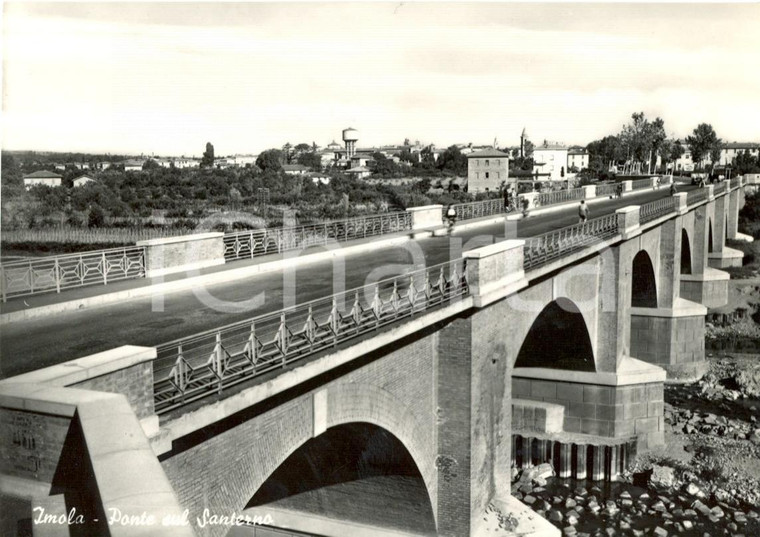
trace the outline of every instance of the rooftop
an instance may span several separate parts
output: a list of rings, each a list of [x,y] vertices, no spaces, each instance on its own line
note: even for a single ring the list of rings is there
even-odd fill
[[[490,149],[486,149],[474,152],[467,155],[467,158],[497,157],[504,157],[508,158],[509,156],[508,154],[498,150],[492,148]]]
[[[62,175],[48,171],[42,170],[40,171],[34,172],[30,174],[23,176],[24,179],[31,178],[58,178],[58,179],[62,178]]]

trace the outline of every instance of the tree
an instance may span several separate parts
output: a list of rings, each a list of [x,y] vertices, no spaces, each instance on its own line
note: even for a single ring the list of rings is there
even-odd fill
[[[605,136],[604,138],[589,143],[586,147],[589,154],[589,168],[599,173],[608,171],[611,165],[615,164],[624,157],[622,146],[620,139],[616,136]]]
[[[321,157],[314,152],[304,152],[299,154],[296,160],[297,163],[310,168],[315,171],[321,171]]]
[[[275,149],[270,149],[263,152],[257,157],[256,166],[265,172],[270,171],[280,171],[284,162],[284,156],[281,150]]]
[[[208,167],[213,167],[214,161],[214,149],[213,145],[209,142],[207,142],[205,152],[204,152],[199,166],[203,168]]]
[[[102,208],[97,204],[93,204],[89,212],[88,219],[88,227],[102,227],[105,222],[105,216]]]
[[[687,137],[686,141],[691,151],[693,162],[699,162],[701,167],[703,167],[703,162],[706,157],[712,155],[716,148],[719,156],[721,140],[717,136],[716,132],[710,124],[701,123],[693,130],[693,134]],[[717,159],[713,159],[713,167],[714,165]]]
[[[744,152],[737,154],[732,163],[736,174],[756,173],[760,173],[760,157],[753,157],[749,151],[745,150]]]
[[[532,158],[534,151],[534,145],[531,141],[526,139],[523,144],[524,156],[524,158],[529,159],[527,158]]]
[[[292,145],[288,142],[282,146],[282,153],[284,158],[284,162],[282,163],[289,164],[290,165],[293,154],[293,150]]]
[[[467,174],[468,163],[467,162],[467,156],[462,154],[460,149],[455,144],[446,149],[440,157],[439,157],[437,165],[442,170],[449,171],[457,175],[463,176]]]
[[[652,125],[645,117],[644,112],[632,113],[632,123],[623,126],[619,137],[626,153],[626,160],[631,162],[632,168],[636,168],[640,169],[641,164],[649,160],[653,146],[654,130]]]

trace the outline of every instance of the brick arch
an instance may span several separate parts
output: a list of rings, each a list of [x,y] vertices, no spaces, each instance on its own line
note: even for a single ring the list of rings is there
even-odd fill
[[[542,363],[530,364],[527,355],[542,350],[533,348],[542,341],[555,342],[561,339],[556,332],[552,334],[541,334],[542,330],[551,329],[554,324],[558,330],[568,329],[567,336],[579,339],[578,344],[583,346],[584,351],[590,354],[591,363],[583,363],[578,369],[596,371],[596,355],[588,324],[588,319],[574,301],[566,297],[560,296],[551,301],[531,319],[524,334],[519,339],[519,349],[513,356],[511,367],[552,367]],[[566,349],[575,352],[580,350],[566,340],[558,349]],[[561,367],[565,369],[573,369],[569,367],[565,367],[561,364],[553,367]],[[518,361],[523,361],[519,366]]]
[[[314,437],[315,405],[310,394],[284,405],[277,410],[277,416],[268,416],[245,431],[247,450],[235,450],[235,465],[221,479],[222,486],[216,486],[203,503],[212,512],[228,512],[233,508],[239,513],[269,477],[298,449]],[[432,442],[429,446],[423,441],[425,429],[419,417],[408,407],[387,391],[368,383],[346,383],[326,387],[326,428],[352,423],[369,423],[384,429],[397,438],[410,454],[423,478],[437,524],[437,496],[436,489],[437,477]],[[212,527],[199,534],[217,537],[226,534]],[[314,401],[321,400],[318,395]]]

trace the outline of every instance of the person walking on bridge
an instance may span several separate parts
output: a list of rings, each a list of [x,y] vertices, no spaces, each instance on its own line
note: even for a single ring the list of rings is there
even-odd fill
[[[585,200],[581,200],[580,203],[578,212],[579,214],[579,223],[583,223],[587,220],[589,213],[589,209],[585,202]]]
[[[671,197],[673,196],[677,193],[677,189],[675,181],[672,181],[670,185],[670,193]]]

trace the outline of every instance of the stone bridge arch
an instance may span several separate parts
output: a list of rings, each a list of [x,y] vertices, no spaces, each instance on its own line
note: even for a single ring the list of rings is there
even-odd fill
[[[218,457],[224,457],[224,445],[234,446],[235,465],[226,466],[227,474],[204,480],[206,487],[201,509],[190,509],[199,512],[206,506],[211,512],[229,512],[231,508],[240,513],[272,474],[292,455],[308,442],[324,433],[327,429],[350,424],[372,424],[391,434],[408,452],[424,482],[436,522],[437,476],[433,446],[426,444],[423,424],[411,409],[387,391],[370,383],[336,383],[280,406],[271,413],[260,415],[243,425],[244,429],[222,443]],[[217,537],[226,534],[218,527],[208,527],[200,534]],[[216,481],[216,486],[208,486],[210,481]],[[188,459],[188,463],[191,467],[194,461]],[[184,471],[193,471],[185,465]]]
[[[523,339],[513,365],[515,367],[529,367],[552,368],[581,371],[596,371],[595,355],[587,322],[578,306],[570,298],[558,297],[550,302],[536,315]]]
[[[658,304],[657,283],[655,268],[652,259],[647,251],[642,248],[633,258],[631,270],[631,307],[656,308]]]
[[[692,274],[693,269],[692,260],[691,243],[689,234],[685,228],[681,228],[681,244],[680,267],[680,274]]]

